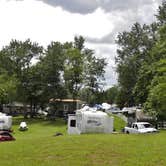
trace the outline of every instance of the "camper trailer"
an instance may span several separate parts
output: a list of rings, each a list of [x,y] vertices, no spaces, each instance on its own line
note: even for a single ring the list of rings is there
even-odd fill
[[[2,113],[0,113],[0,130],[10,130],[12,125],[12,117],[10,116],[8,116]]]
[[[86,111],[82,110],[78,110],[77,109],[76,114],[69,114],[68,121],[68,134],[73,134],[90,133],[112,133],[113,131],[113,117],[108,116],[107,113],[100,111],[90,110]]]

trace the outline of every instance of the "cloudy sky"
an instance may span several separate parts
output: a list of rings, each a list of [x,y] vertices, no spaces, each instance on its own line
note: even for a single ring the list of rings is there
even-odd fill
[[[116,56],[116,49],[115,40],[117,33],[126,30],[130,30],[133,23],[137,22],[149,24],[155,20],[154,14],[156,13],[158,7],[161,3],[162,0],[0,0],[0,19],[1,23],[0,30],[0,48],[5,45],[9,43],[11,39],[25,40],[25,39],[29,38],[33,41],[37,42],[45,47],[52,41],[58,41],[62,42],[69,41],[73,41],[74,36],[81,35],[85,37],[86,41],[86,47],[96,50],[95,51],[96,56],[100,57],[104,57],[107,59],[108,65],[106,68],[106,72],[105,76],[106,80],[106,86],[109,87],[117,82],[116,79],[117,77],[115,71],[114,57]]]

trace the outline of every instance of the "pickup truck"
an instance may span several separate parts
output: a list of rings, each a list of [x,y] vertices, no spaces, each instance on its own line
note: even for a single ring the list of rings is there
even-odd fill
[[[134,122],[136,123],[132,123],[131,127],[126,127],[124,128],[124,132],[128,134],[131,133],[151,133],[159,131],[158,130],[154,128],[153,128],[151,124],[147,122]]]

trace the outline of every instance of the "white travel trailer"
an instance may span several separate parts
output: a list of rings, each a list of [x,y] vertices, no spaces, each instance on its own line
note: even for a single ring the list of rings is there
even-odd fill
[[[100,111],[90,110],[86,111],[82,110],[77,110],[75,115],[71,114],[69,115],[68,120],[68,134],[73,134],[90,133],[112,133],[113,131],[113,117],[108,116],[108,114],[104,112]]]
[[[10,130],[12,125],[12,116],[8,116],[2,113],[0,113],[0,130]]]

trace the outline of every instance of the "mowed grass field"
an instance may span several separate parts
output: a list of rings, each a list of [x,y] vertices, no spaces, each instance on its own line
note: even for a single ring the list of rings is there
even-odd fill
[[[18,131],[19,122],[23,120],[20,116],[20,118],[14,118],[14,123],[13,125],[15,141],[7,142],[0,142],[0,166],[166,166],[166,131],[160,131],[160,133],[154,134],[133,135],[121,134],[94,134],[72,135],[68,135],[66,130],[67,126],[62,120],[51,121],[37,120],[28,120],[27,123],[29,127],[29,130],[25,132]],[[53,136],[56,132],[60,132],[64,134],[61,136]],[[119,125],[115,125],[120,129]]]

